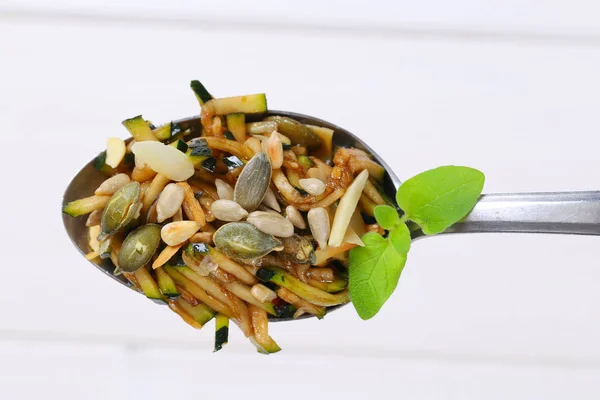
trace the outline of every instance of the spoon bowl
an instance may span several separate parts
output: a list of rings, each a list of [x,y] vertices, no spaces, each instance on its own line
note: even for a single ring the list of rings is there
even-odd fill
[[[372,155],[375,161],[382,165],[386,171],[382,184],[385,194],[391,199],[395,199],[395,193],[400,182],[396,175],[392,172],[388,165],[365,143],[359,138],[350,132],[332,123],[313,117],[301,114],[283,111],[270,110],[266,113],[254,116],[247,116],[250,123],[253,119],[259,120],[272,115],[286,116],[302,123],[324,127],[334,130],[333,146],[352,147],[361,149]],[[106,176],[94,167],[94,158],[77,173],[68,186],[63,196],[63,204],[81,198],[90,196],[99,185],[105,180]],[[88,229],[86,225],[87,216],[73,218],[63,213],[63,222],[67,233],[73,244],[84,257],[89,252],[88,241]],[[114,267],[110,260],[95,259],[88,261],[109,277],[126,286],[131,288],[131,283],[121,275],[113,275]],[[193,136],[197,135],[202,129],[199,115],[175,121],[183,130],[190,129]],[[290,318],[271,318],[275,321],[293,320]],[[328,307],[328,312],[339,308],[344,305]],[[296,319],[311,318],[311,314],[305,314]]]

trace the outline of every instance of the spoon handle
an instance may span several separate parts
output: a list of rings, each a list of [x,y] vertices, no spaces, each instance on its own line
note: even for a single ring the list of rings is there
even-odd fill
[[[524,233],[545,233],[595,235],[600,235],[600,191],[582,191],[576,192],[506,194],[490,194],[481,196],[480,200],[469,215],[462,221],[445,232],[449,233],[519,232]]]

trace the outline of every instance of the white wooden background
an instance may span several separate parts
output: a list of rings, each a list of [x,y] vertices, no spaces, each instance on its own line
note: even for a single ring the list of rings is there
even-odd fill
[[[369,395],[415,399],[596,399],[600,397],[600,269],[596,237],[493,235],[436,238],[416,243],[395,295],[374,320],[362,322],[350,306],[321,320],[272,325],[272,335],[285,350],[275,356],[261,357],[235,332],[225,350],[212,355],[212,328],[196,333],[172,313],[119,286],[88,265],[72,247],[63,230],[59,208],[62,193],[72,175],[104,145],[106,135],[125,135],[120,120],[141,113],[157,122],[198,113],[196,102],[188,87],[189,79],[201,79],[216,96],[266,91],[271,108],[297,111],[328,119],[364,137],[387,160],[401,179],[440,164],[457,163],[478,167],[487,173],[486,192],[583,190],[599,188],[600,4],[596,1],[338,1],[200,1],[0,0],[0,165],[3,179],[0,312],[0,398],[29,399],[45,396],[67,399],[162,399],[175,396],[213,397],[219,395],[338,398],[362,398]]]

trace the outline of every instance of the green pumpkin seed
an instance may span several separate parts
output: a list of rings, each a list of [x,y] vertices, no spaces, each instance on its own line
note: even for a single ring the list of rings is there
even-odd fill
[[[101,233],[98,240],[102,240],[122,229],[130,223],[138,213],[141,206],[140,197],[140,184],[134,181],[122,187],[113,194],[104,209],[101,219]]]
[[[289,138],[293,144],[296,144],[305,146],[309,149],[315,149],[321,146],[321,141],[320,137],[303,124],[291,118],[280,116],[273,116],[266,118],[266,121],[275,121],[278,125],[278,131]]]
[[[262,232],[253,225],[245,222],[232,222],[224,225],[215,232],[213,236],[214,243],[219,250],[226,255],[235,259],[249,261],[262,257],[270,252],[274,250],[281,250],[283,247],[281,241],[272,236]]]
[[[308,239],[295,233],[292,237],[281,238],[284,248],[279,254],[289,261],[299,264],[313,264],[316,262],[316,258],[312,242]]]
[[[262,202],[265,196],[270,183],[272,171],[271,163],[268,157],[265,153],[259,152],[249,161],[240,174],[234,190],[233,200],[243,207],[248,212],[254,211]]]
[[[126,237],[118,254],[117,260],[120,270],[131,273],[145,265],[149,262],[159,246],[161,238],[161,226],[157,224],[147,224],[133,231]]]

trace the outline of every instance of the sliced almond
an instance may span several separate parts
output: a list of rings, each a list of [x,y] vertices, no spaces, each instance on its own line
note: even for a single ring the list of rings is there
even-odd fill
[[[369,177],[369,173],[367,170],[363,170],[354,180],[340,200],[339,204],[336,211],[329,240],[329,245],[333,247],[337,247],[341,245],[348,226],[352,217],[367,181]]]
[[[125,143],[122,139],[114,137],[107,138],[107,147],[105,163],[111,167],[116,168],[120,164],[124,157],[126,152],[126,147]]]
[[[132,147],[132,152],[143,162],[149,165],[156,172],[165,176],[171,180],[176,181],[184,181],[191,177],[194,173],[194,166],[185,153],[180,151],[174,147],[165,145],[159,142],[149,141],[135,143]]]

